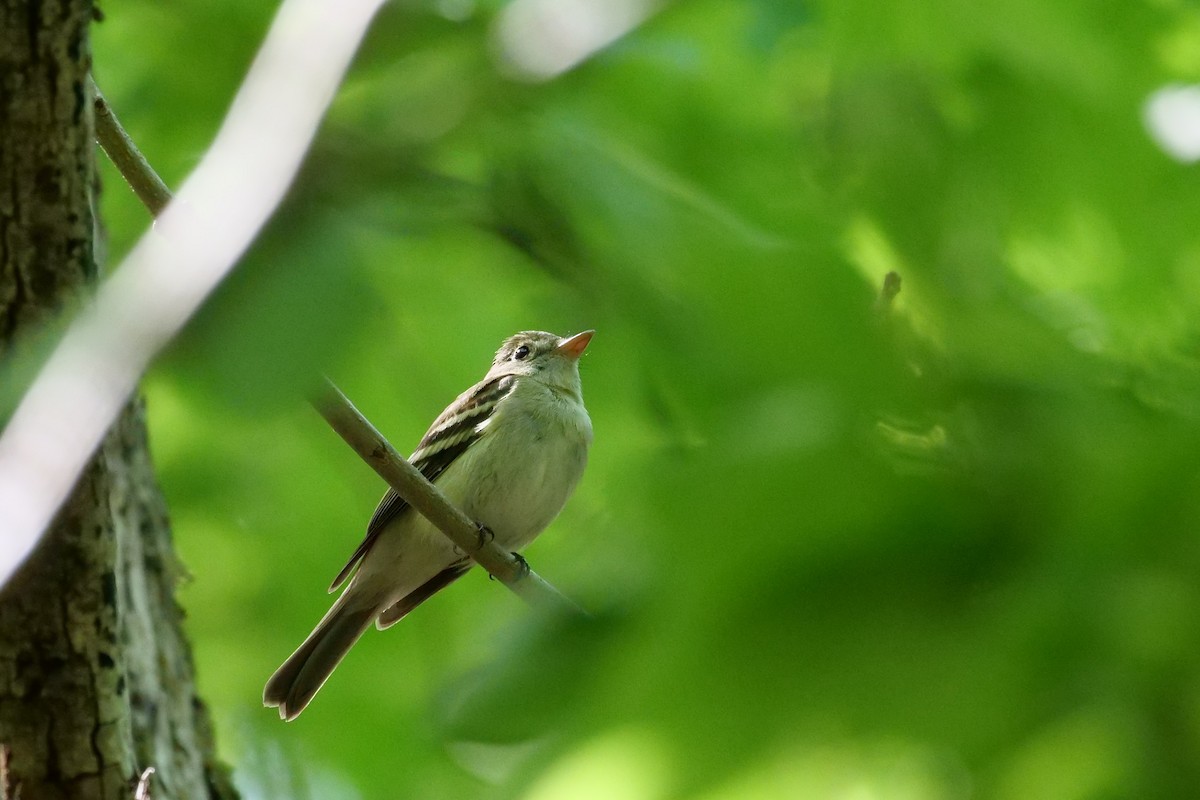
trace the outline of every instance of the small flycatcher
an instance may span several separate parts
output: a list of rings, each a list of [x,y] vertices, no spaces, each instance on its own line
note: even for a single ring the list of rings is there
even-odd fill
[[[433,423],[409,460],[470,518],[491,531],[500,547],[516,552],[533,540],[559,513],[582,476],[593,429],[582,399],[578,361],[595,332],[589,330],[566,338],[540,331],[519,332],[502,343],[485,378],[458,397]],[[372,621],[382,631],[469,570],[474,563],[433,525],[390,489],[377,506],[363,541],[330,586],[331,593],[351,577],[343,593],[305,641],[270,678],[264,690],[264,705],[278,708],[282,718],[289,721],[299,715]]]

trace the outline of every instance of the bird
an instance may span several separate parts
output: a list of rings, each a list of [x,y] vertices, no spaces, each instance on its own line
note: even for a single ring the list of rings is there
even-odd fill
[[[588,330],[566,337],[542,331],[521,331],[502,342],[485,377],[457,397],[432,423],[409,460],[498,545],[516,554],[556,518],[582,477],[593,436],[592,423],[583,402],[579,361],[595,332]],[[391,488],[379,502],[367,526],[366,536],[328,588],[331,593],[346,585],[341,594],[307,638],[268,680],[263,693],[264,706],[277,708],[282,720],[295,720],[372,622],[383,631],[468,571],[474,562]]]

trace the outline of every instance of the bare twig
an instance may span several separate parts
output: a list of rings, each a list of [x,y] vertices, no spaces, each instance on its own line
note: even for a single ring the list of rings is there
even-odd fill
[[[134,795],[134,800],[152,800],[151,788],[151,779],[155,772],[155,767],[147,767],[141,774]]]
[[[95,131],[97,141],[140,200],[155,218],[160,214],[172,198],[172,193],[153,169],[128,135],[93,80],[91,84],[94,95]]]
[[[451,504],[439,490],[393,448],[332,382],[327,380],[312,404],[333,429],[393,488],[415,509],[436,525],[460,549],[468,554],[491,574],[532,605],[580,613],[581,609],[528,567],[524,560],[516,557],[481,535],[475,523]]]

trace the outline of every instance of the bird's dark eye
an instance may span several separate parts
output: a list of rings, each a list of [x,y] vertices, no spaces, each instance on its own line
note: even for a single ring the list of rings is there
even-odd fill
[[[530,354],[530,349],[527,345],[522,345],[516,349],[513,356],[515,360],[523,360]]]

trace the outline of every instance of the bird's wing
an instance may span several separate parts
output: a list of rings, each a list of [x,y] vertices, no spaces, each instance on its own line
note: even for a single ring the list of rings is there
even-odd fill
[[[439,415],[421,440],[409,461],[429,480],[434,482],[455,459],[481,438],[497,405],[514,387],[517,379],[510,374],[479,383],[464,392]],[[330,593],[341,586],[365,556],[384,528],[409,508],[409,504],[390,487],[379,503],[367,527],[365,538],[330,585]]]
[[[465,561],[446,568],[416,589],[384,610],[377,619],[376,623],[378,628],[382,630],[396,623],[423,602],[464,574],[473,566],[473,562]]]

